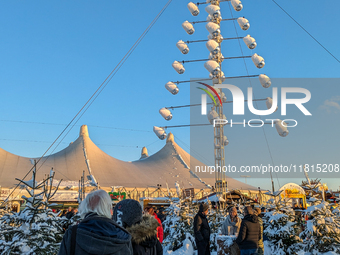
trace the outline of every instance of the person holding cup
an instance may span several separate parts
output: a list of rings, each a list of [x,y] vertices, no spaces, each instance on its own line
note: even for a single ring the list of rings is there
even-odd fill
[[[221,230],[221,234],[224,235],[229,235],[227,236],[233,235],[237,236],[239,232],[242,220],[238,217],[237,213],[237,209],[234,207],[230,207],[228,213],[229,211],[229,213],[222,225]]]

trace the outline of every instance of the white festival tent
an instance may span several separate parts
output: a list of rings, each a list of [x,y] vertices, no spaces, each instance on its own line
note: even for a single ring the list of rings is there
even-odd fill
[[[175,189],[179,187],[183,189],[192,188],[199,190],[203,189],[206,190],[211,188],[214,184],[215,180],[213,174],[211,178],[201,178],[191,172],[190,165],[205,166],[203,163],[193,157],[179,146],[174,140],[174,136],[170,133],[167,139],[165,146],[155,154],[148,156],[145,146],[142,151],[142,157],[136,161],[126,162],[115,158],[107,154],[94,144],[89,135],[87,125],[81,127],[79,137],[66,148],[56,153],[41,159],[37,166],[37,180],[39,181],[49,174],[52,167],[55,172],[55,179],[59,180],[63,179],[60,189],[78,189],[78,183],[85,170],[85,180],[87,184],[94,186],[97,184],[102,188],[109,188],[113,186],[117,186],[127,188],[158,188],[157,184],[166,189]],[[14,178],[23,178],[32,167],[32,159],[15,155],[0,148],[0,186],[3,188],[12,188],[18,183]],[[227,178],[228,185],[228,189],[237,189],[247,191],[256,191],[256,188],[231,178]],[[29,174],[26,180],[31,178]]]

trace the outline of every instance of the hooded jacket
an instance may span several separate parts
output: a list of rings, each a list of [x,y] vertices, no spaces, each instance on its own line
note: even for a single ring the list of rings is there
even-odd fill
[[[236,242],[241,250],[252,249],[257,249],[258,247],[259,241],[261,238],[261,230],[260,225],[258,220],[258,216],[247,214],[242,221],[238,237],[237,236]]]
[[[127,232],[128,230],[132,237],[133,255],[163,255],[163,250],[162,246],[160,242],[157,238],[157,229],[159,225],[158,221],[150,215],[144,215],[140,223],[135,224],[130,227],[127,227]]]
[[[78,226],[76,235],[75,254],[76,255],[132,255],[133,253],[131,242],[131,235],[124,229],[117,224],[112,220],[105,217],[98,216],[97,214],[91,214],[84,219]],[[66,232],[63,238],[58,255],[71,255],[71,244],[72,228],[70,227]]]

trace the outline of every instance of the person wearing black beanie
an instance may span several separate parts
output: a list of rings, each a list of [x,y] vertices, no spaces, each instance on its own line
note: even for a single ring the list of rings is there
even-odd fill
[[[163,250],[162,246],[160,242],[157,238],[157,229],[159,225],[158,221],[152,216],[148,214],[143,215],[142,207],[138,201],[131,199],[127,199],[122,201],[121,201],[114,207],[113,214],[113,220],[119,225],[123,227],[130,233],[132,237],[131,241],[134,255],[163,255]]]
[[[209,205],[205,203],[201,203],[199,207],[199,211],[197,214],[194,219],[194,230],[195,240],[198,251],[198,255],[210,255],[210,229],[207,217],[208,212],[209,208]]]
[[[121,201],[114,207],[113,214],[113,220],[118,224],[124,228],[132,226],[134,224],[138,223],[142,220],[143,212],[142,208],[139,202],[133,199],[126,199]]]

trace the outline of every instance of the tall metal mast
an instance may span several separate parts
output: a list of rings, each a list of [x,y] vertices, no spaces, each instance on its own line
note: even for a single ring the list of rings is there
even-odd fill
[[[190,2],[187,7],[193,16],[197,16],[199,13],[198,5],[207,4],[205,10],[209,15],[205,21],[183,22],[182,25],[183,29],[190,35],[194,34],[195,30],[193,25],[197,23],[206,23],[206,28],[209,33],[208,40],[185,41],[179,40],[176,45],[183,55],[189,53],[189,48],[187,44],[205,42],[210,54],[208,59],[180,61],[174,61],[172,65],[178,74],[183,74],[185,71],[183,64],[200,61],[206,61],[204,67],[210,72],[209,79],[203,79],[194,81],[202,84],[215,92],[211,94],[219,95],[219,100],[215,100],[211,110],[207,116],[211,124],[216,119],[224,120],[226,118],[223,112],[223,103],[228,103],[222,90],[216,87],[217,84],[222,84],[225,79],[236,78],[253,77],[258,76],[262,87],[269,88],[271,84],[270,78],[264,74],[230,77],[226,77],[222,71],[222,61],[243,58],[251,58],[256,67],[260,69],[264,67],[265,63],[263,58],[255,53],[251,56],[224,57],[221,52],[221,43],[225,40],[242,39],[248,48],[252,50],[256,48],[257,44],[254,38],[249,35],[242,37],[223,38],[220,29],[221,21],[236,21],[242,30],[248,30],[250,26],[249,21],[243,17],[226,19],[222,19],[220,8],[220,2],[229,2],[236,11],[241,11],[243,6],[240,0],[210,0],[203,3],[196,3]],[[222,122],[215,122],[214,129],[214,152],[215,174],[215,185],[217,196],[223,196],[227,191],[226,173],[222,169],[226,167],[225,160],[225,146],[229,143],[224,133],[224,126],[227,124]],[[154,126],[154,131],[159,138],[163,140],[167,135],[165,131],[166,128],[174,127],[203,126],[208,124],[191,124],[189,125],[183,125],[159,127]],[[196,106],[198,104],[173,107],[163,107],[159,111],[163,118],[168,121],[172,119],[172,114],[170,109]],[[191,82],[193,81],[182,81],[172,82],[170,81],[164,85],[171,94],[176,95],[179,91],[177,84]],[[280,136],[285,137],[289,133],[286,126],[284,126],[282,121],[278,120],[274,123]],[[266,100],[267,109],[272,109],[273,102],[271,98],[267,97],[266,99],[255,99],[255,101]],[[213,86],[199,82],[208,80],[212,80]],[[267,125],[273,123],[263,123]]]
[[[225,160],[224,137],[224,125],[220,124],[219,125],[215,125],[214,130],[214,150],[215,164],[216,168],[221,167],[221,170],[215,172],[215,178],[216,192],[217,196],[223,196],[227,191],[226,175],[223,173],[222,169],[225,165]],[[220,84],[223,82],[221,78],[222,76],[222,58],[218,56],[216,60],[221,68],[219,77],[216,83]],[[220,119],[223,119],[224,116],[223,111],[223,105],[219,101],[216,111]],[[220,26],[221,21],[217,19],[217,24]],[[221,51],[221,41],[219,41],[219,47]],[[217,2],[217,3],[219,7],[219,2]],[[215,84],[213,79],[214,86]]]

